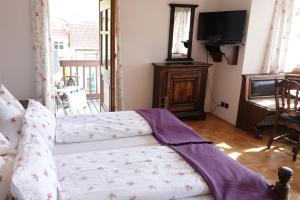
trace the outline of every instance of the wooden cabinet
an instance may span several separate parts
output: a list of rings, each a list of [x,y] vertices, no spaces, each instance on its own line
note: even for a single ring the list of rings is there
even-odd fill
[[[206,86],[208,71],[209,64],[200,62],[193,62],[189,63],[153,63],[154,69],[154,79],[153,102],[153,108],[166,108],[176,115],[178,117],[195,117],[199,119],[205,119],[204,105],[205,99],[206,90]]]

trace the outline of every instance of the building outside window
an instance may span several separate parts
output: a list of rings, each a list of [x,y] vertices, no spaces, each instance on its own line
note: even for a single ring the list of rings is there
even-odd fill
[[[59,49],[63,50],[64,48],[64,43],[62,42],[54,41],[53,49],[54,48],[55,49]]]

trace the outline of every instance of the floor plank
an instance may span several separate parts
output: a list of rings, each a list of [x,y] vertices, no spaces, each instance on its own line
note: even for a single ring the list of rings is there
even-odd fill
[[[292,168],[294,171],[293,181],[292,179],[291,184],[292,194],[291,199],[300,199],[300,158],[299,154],[296,162],[292,162],[292,155],[291,151],[292,145],[288,143],[278,142],[274,143],[271,150],[266,150],[266,146],[268,137],[266,136],[261,140],[255,138],[254,134],[243,131],[227,123],[212,115],[208,115],[206,121],[185,121],[185,123],[189,125],[196,131],[208,140],[212,141],[222,150],[228,155],[237,160],[252,170],[261,174],[264,176],[273,184],[277,181],[277,169],[282,166],[286,166]]]

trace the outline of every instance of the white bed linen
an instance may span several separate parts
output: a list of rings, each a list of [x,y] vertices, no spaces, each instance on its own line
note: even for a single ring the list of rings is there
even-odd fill
[[[43,138],[36,129],[28,125],[24,125],[22,131],[22,136],[19,143],[18,148],[18,153],[15,159],[11,181],[11,185],[10,189],[14,197],[19,200],[57,200],[57,195],[58,181],[54,163],[53,156]]]
[[[58,178],[61,186],[60,195],[61,199],[76,200],[116,199],[121,200],[130,200],[141,199],[145,200],[162,199],[178,199],[182,198],[208,194],[209,190],[206,184],[200,176],[175,152],[171,149],[164,146],[156,145],[154,146],[134,147],[130,148],[100,151],[88,152],[84,153],[56,156],[55,161],[57,169]]]
[[[98,114],[84,115],[76,115],[61,117],[57,118],[56,137],[56,143],[74,143],[91,141],[108,140],[119,138],[129,137],[143,135],[147,135],[152,134],[152,129],[144,118],[134,111],[125,111],[121,112],[107,112]]]
[[[154,145],[158,144],[157,140],[151,135],[146,135],[142,136],[138,136],[125,138],[120,138],[109,140],[98,141],[88,142],[74,143],[64,144],[60,144],[56,143],[51,152],[55,155],[59,155],[70,154],[86,152],[102,150],[115,149],[130,147],[141,146],[145,146]]]
[[[158,143],[156,139],[151,135],[143,135],[145,136],[140,136],[124,138],[119,138],[112,140],[96,141],[92,142],[80,143],[60,144],[56,144],[52,150],[52,153],[57,156],[60,155],[73,154],[93,151],[104,150],[111,150],[129,147],[146,146],[150,146],[157,145]],[[183,200],[213,200],[214,198],[210,195],[199,195],[201,196],[197,196],[185,198],[181,199]]]
[[[31,99],[29,101],[28,107],[25,112],[24,117],[24,123],[22,124],[26,124],[31,126],[36,129],[38,133],[42,136],[45,142],[51,150],[55,143],[56,126],[56,122],[55,115],[47,108],[39,102],[35,100]]]

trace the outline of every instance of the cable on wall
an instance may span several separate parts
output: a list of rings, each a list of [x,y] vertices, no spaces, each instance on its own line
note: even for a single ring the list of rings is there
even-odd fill
[[[206,90],[206,96],[207,94],[208,90],[211,95],[211,100],[215,105],[215,106],[212,110],[211,112],[213,112],[219,107],[221,107],[221,104],[218,104],[214,97],[214,94],[211,88],[210,82],[210,78],[208,75]],[[209,61],[209,53],[206,49],[207,57],[207,64]]]

